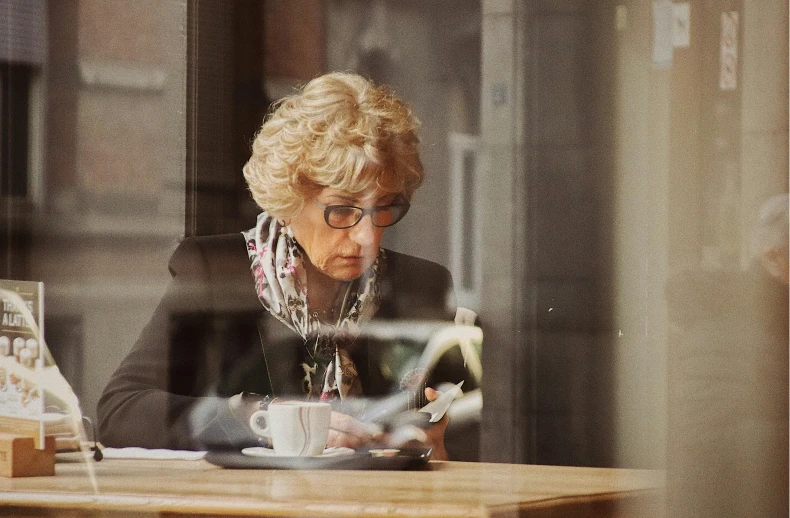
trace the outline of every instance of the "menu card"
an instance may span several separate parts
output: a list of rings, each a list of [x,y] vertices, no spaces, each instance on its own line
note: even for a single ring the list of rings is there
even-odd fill
[[[44,285],[40,282],[8,280],[0,280],[0,301],[2,305],[2,319],[0,323],[0,432],[34,437],[37,448],[44,448],[44,393],[41,382],[44,365],[44,358],[48,356],[43,338]]]

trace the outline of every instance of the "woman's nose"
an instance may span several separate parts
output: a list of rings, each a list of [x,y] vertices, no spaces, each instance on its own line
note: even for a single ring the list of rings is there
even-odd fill
[[[360,246],[367,246],[375,244],[377,230],[372,223],[371,215],[364,215],[360,221],[355,226],[351,228],[350,235],[351,239]]]

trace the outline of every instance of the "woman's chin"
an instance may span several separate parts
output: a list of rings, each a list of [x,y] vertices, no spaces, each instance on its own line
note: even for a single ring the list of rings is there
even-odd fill
[[[344,268],[346,269],[339,270],[330,275],[334,280],[345,282],[350,282],[355,280],[359,278],[364,272],[364,270],[356,269]]]
[[[324,272],[330,277],[338,281],[348,282],[356,280],[364,273],[366,266],[360,262],[356,264],[346,264],[340,265],[334,268],[329,272]]]

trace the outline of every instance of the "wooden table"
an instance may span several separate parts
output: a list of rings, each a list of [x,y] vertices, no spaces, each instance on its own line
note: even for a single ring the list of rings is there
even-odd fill
[[[355,517],[394,516],[446,517],[585,516],[662,516],[664,473],[653,471],[451,462],[430,462],[430,470],[405,472],[385,471],[309,471],[231,470],[218,468],[204,461],[132,460],[105,460],[95,464],[95,491],[83,462],[58,462],[55,477],[0,479],[0,515],[45,516],[127,516],[164,515],[257,516],[351,516]]]

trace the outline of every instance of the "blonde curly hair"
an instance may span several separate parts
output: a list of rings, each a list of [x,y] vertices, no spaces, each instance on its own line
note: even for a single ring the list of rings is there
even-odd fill
[[[386,87],[375,85],[358,75],[345,73],[331,73],[313,79],[298,92],[279,101],[274,112],[266,118],[253,143],[251,157],[242,170],[254,201],[276,219],[288,219],[300,213],[306,201],[325,186],[356,194],[375,189],[387,194],[398,194],[409,200],[422,181],[423,169],[419,156],[416,131],[420,124],[407,105]]]

